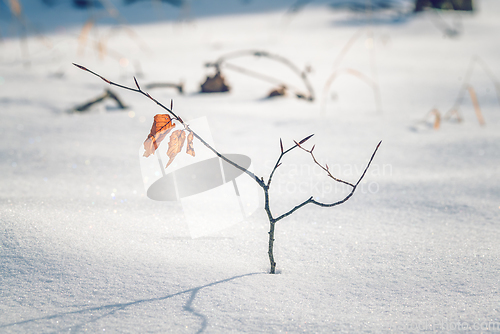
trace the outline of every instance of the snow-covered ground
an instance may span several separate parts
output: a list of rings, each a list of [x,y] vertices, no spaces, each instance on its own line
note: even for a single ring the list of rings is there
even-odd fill
[[[492,76],[500,79],[500,2],[493,0],[474,1],[478,9],[474,15],[449,13],[402,16],[394,12],[366,14],[332,10],[326,1],[316,1],[291,14],[292,1],[225,1],[211,5],[209,1],[190,1],[190,8],[178,8],[157,2],[140,1],[128,6],[112,2],[128,24],[119,25],[100,10],[92,12],[73,9],[68,2],[46,8],[41,1],[21,2],[29,37],[20,39],[21,25],[9,17],[2,2],[0,61],[0,332],[215,332],[413,332],[428,331],[500,332],[500,187],[500,85]],[[187,121],[206,117],[217,150],[249,156],[255,173],[267,178],[280,152],[279,138],[286,147],[314,132],[306,147],[316,144],[315,156],[348,182],[356,181],[379,140],[382,144],[360,188],[348,202],[335,208],[305,207],[277,223],[275,249],[278,275],[270,275],[267,248],[269,224],[263,208],[263,194],[259,193],[259,208],[243,221],[209,235],[193,238],[181,203],[153,201],[146,196],[139,150],[150,130],[154,115],[163,111],[143,95],[112,88],[129,107],[124,112],[108,101],[79,114],[70,110],[104,92],[108,84],[72,65],[74,61],[116,82],[133,87],[134,74],[141,85],[158,82],[184,82],[184,95],[173,89],[150,89],[151,95],[168,105],[173,98],[175,111]],[[263,50],[286,57],[301,69],[312,67],[308,75],[316,95],[314,103],[288,96],[272,99],[263,98],[275,86],[227,69],[223,70],[232,92],[208,95],[198,94],[200,84],[214,71],[203,65],[233,50]],[[286,156],[273,181],[271,204],[274,215],[284,212],[311,196],[325,200],[341,199],[346,189],[334,186],[313,164],[307,153],[297,150]],[[444,114],[452,107],[466,78],[477,97],[486,125],[480,126],[467,90],[459,110],[464,119],[461,123],[442,120],[439,130],[422,121],[433,107]],[[278,78],[305,90],[302,81],[284,66],[264,59],[245,57],[232,63]],[[81,30],[91,14],[97,19],[83,43]],[[327,91],[324,84],[337,69],[339,74]],[[473,59],[477,59],[470,77],[466,73]],[[455,29],[459,34],[445,33],[444,25]],[[368,83],[378,84],[381,104],[375,90]],[[195,141],[195,150],[201,154],[203,146]],[[348,73],[363,73],[366,81]]]

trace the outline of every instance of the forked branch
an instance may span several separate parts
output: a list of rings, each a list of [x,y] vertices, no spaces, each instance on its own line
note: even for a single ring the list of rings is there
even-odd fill
[[[271,267],[270,272],[271,274],[275,274],[276,266],[273,255],[275,224],[280,220],[290,215],[299,209],[309,204],[314,204],[323,207],[331,207],[342,204],[351,198],[358,186],[364,177],[374,158],[377,151],[381,145],[381,141],[379,142],[362,174],[356,183],[352,184],[343,180],[333,176],[330,171],[328,165],[322,166],[317,160],[313,153],[315,145],[309,150],[305,149],[302,145],[304,143],[314,135],[311,135],[298,142],[294,141],[295,145],[286,150],[284,150],[281,138],[280,141],[280,148],[281,152],[278,158],[266,184],[262,187],[264,192],[265,200],[264,208],[267,214],[270,223],[269,240],[269,246],[268,253]],[[337,182],[351,186],[351,192],[341,200],[333,203],[325,203],[317,201],[312,196],[288,211],[275,218],[272,213],[270,208],[269,191],[272,179],[277,169],[281,164],[283,156],[298,147],[309,153],[316,164],[325,171],[330,178]]]
[[[302,145],[305,141],[313,135],[307,137],[300,142],[295,142],[295,146],[293,146],[289,149],[281,153],[281,154],[274,168],[271,173],[265,191],[268,191],[270,183],[276,169],[279,167],[282,156],[297,147],[298,147],[310,154],[315,164],[325,171],[330,178],[337,182],[345,184],[351,187],[351,190],[348,195],[341,200],[336,202],[329,203],[325,203],[315,200],[312,196],[303,202],[299,204],[292,209],[285,213],[275,218],[271,214],[271,218],[274,223],[288,216],[297,210],[309,203],[324,207],[332,207],[343,203],[347,201],[354,193],[356,189],[364,177],[374,158],[376,153],[381,145],[382,141],[380,141],[373,152],[371,157],[362,174],[359,178],[355,184],[353,184],[338,178],[332,175],[327,164],[324,166],[319,163],[314,155],[313,151],[315,146],[314,146],[309,150],[305,149]]]
[[[309,101],[314,101],[315,97],[313,88],[307,77],[306,71],[302,71],[293,63],[288,59],[282,56],[263,51],[253,50],[241,50],[243,51],[238,51],[227,54],[220,57],[214,62],[205,64],[208,67],[215,67],[219,73],[223,65],[229,69],[230,69],[256,78],[270,83],[277,84],[282,87],[294,88],[296,97],[305,99]],[[267,75],[250,70],[246,68],[229,63],[228,60],[242,57],[249,56],[267,58],[271,60],[283,64],[293,71],[303,82],[309,94],[300,93],[300,89],[296,88],[292,85],[283,83],[283,80],[277,79]]]

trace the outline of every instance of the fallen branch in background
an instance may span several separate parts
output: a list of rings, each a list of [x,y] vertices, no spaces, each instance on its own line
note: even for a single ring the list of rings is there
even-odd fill
[[[221,56],[214,62],[210,62],[205,64],[206,67],[214,67],[216,71],[215,75],[212,77],[208,77],[204,84],[205,85],[209,83],[209,79],[221,81],[220,88],[222,90],[208,90],[202,86],[201,91],[204,92],[220,92],[229,91],[229,87],[224,81],[224,77],[221,72],[223,67],[260,80],[277,85],[278,89],[284,87],[288,90],[291,90],[297,98],[304,99],[308,101],[314,101],[315,98],[313,89],[307,77],[307,69],[302,71],[287,58],[264,51],[248,50],[234,52]],[[229,60],[248,56],[263,57],[282,64],[291,69],[293,73],[297,74],[303,82],[306,89],[307,93],[291,84],[287,83],[282,80],[239,66],[229,63],[228,60]]]
[[[111,99],[115,101],[120,109],[126,109],[127,107],[119,98],[115,93],[108,89],[106,89],[105,92],[94,99],[81,105],[74,108],[73,110],[80,112],[87,111],[90,107],[107,99]]]
[[[183,84],[182,82],[181,82],[177,84],[175,83],[164,83],[158,82],[160,83],[154,83],[146,84],[145,87],[147,89],[166,88],[176,88],[180,95],[184,93]]]
[[[213,76],[207,76],[205,81],[201,86],[201,92],[204,93],[211,93],[228,92],[230,91],[230,87],[226,82],[224,76],[220,73],[219,69]]]
[[[155,116],[151,131],[144,143],[145,152],[144,157],[152,155],[159,146],[160,142],[164,139],[171,129],[175,128],[174,121],[179,122],[185,129],[173,131],[170,137],[169,147],[167,153],[170,159],[168,165],[182,149],[183,145],[187,137],[187,146],[186,153],[194,156],[194,140],[195,138],[218,157],[229,164],[246,174],[260,186],[264,193],[264,209],[266,213],[270,224],[268,249],[268,253],[270,264],[270,274],[276,274],[276,264],[273,253],[274,247],[274,242],[275,224],[282,219],[288,216],[308,204],[312,204],[324,207],[333,207],[344,203],[351,198],[360,183],[364,177],[380,146],[381,142],[378,143],[365,169],[355,184],[347,182],[333,176],[329,171],[328,166],[324,167],[320,165],[313,154],[314,146],[308,151],[302,145],[314,135],[310,135],[298,142],[294,141],[295,145],[285,150],[281,138],[280,141],[280,154],[266,182],[263,177],[259,177],[249,170],[239,165],[217,151],[194,131],[194,130],[173,111],[173,100],[169,108],[165,106],[155,99],[148,93],[141,89],[135,77],[134,79],[137,89],[117,84],[86,68],[80,65],[74,64],[75,66],[100,78],[109,84],[144,95],[166,111],[169,114],[160,114]],[[312,196],[307,199],[286,212],[276,217],[271,213],[269,191],[271,186],[271,182],[276,170],[281,166],[283,157],[288,153],[298,147],[311,154],[313,161],[325,170],[327,174],[332,180],[351,186],[351,190],[349,194],[339,201],[329,203],[319,202]]]
[[[277,88],[270,91],[268,95],[269,98],[280,96],[286,96],[287,94],[287,87],[285,86],[281,86]]]

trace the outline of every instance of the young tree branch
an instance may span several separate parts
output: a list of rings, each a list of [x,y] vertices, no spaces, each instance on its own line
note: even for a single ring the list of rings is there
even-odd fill
[[[328,176],[337,182],[345,184],[351,186],[351,190],[349,194],[341,200],[336,202],[330,203],[326,203],[320,202],[315,200],[312,196],[303,202],[293,208],[287,212],[281,215],[276,218],[272,217],[272,221],[276,222],[290,215],[297,210],[310,203],[323,207],[331,207],[336,206],[342,204],[352,197],[357,187],[360,183],[364,177],[374,158],[376,153],[381,145],[382,141],[380,141],[376,147],[368,163],[360,177],[354,185],[350,183],[337,178],[332,175],[327,167],[322,166],[316,159],[313,153],[314,145],[312,149],[308,150],[302,147],[300,142],[298,143],[286,152],[298,146],[299,147],[310,154],[314,162],[324,170],[326,171]],[[271,175],[273,174],[276,168],[271,173]],[[270,183],[270,180],[267,182]]]
[[[165,106],[155,99],[148,93],[143,91],[140,87],[136,78],[134,76],[134,81],[137,87],[137,89],[132,88],[115,83],[92,71],[83,66],[73,63],[77,67],[94,75],[100,78],[107,83],[127,90],[139,93],[149,98],[163,109],[165,110],[177,120],[188,130],[192,132],[194,136],[205,146],[209,149],[220,158],[222,159],[236,168],[242,171],[254,179],[260,186],[264,185],[263,181],[254,174],[245,168],[228,159],[217,151],[210,145],[205,141],[194,131],[177,115],[173,112],[173,108],[169,108]]]
[[[135,84],[136,82],[137,89],[132,88],[115,83],[92,71],[83,66],[73,63],[75,66],[96,76],[100,78],[107,83],[114,86],[120,87],[120,88],[139,93],[149,98],[163,109],[165,110],[177,120],[182,124],[184,125],[184,123],[180,117],[176,115],[173,111],[165,106],[155,99],[149,94],[141,90],[139,85],[135,77],[134,78]]]
[[[309,203],[324,207],[332,207],[346,202],[354,193],[357,187],[365,175],[381,143],[379,142],[372,155],[363,173],[355,184],[347,182],[333,176],[329,170],[328,165],[323,166],[317,160],[313,153],[314,145],[309,151],[301,146],[314,135],[312,134],[298,142],[294,141],[295,145],[285,150],[282,142],[280,138],[280,154],[272,170],[266,183],[262,177],[260,178],[250,171],[227,158],[216,150],[194,131],[177,115],[173,111],[173,101],[171,101],[171,108],[165,106],[155,99],[148,93],[141,89],[135,77],[134,79],[137,89],[125,86],[115,83],[92,71],[80,65],[74,64],[75,66],[100,78],[107,83],[124,89],[139,93],[147,97],[169,113],[173,118],[181,123],[187,131],[188,131],[206,147],[221,159],[250,176],[264,191],[264,208],[270,223],[268,252],[271,268],[270,273],[275,274],[276,263],[273,254],[275,223],[288,216]],[[337,182],[345,184],[352,188],[350,193],[340,201],[332,203],[324,203],[314,200],[313,195],[287,212],[275,218],[272,214],[270,204],[269,191],[272,179],[277,169],[281,164],[282,157],[297,147],[309,153],[316,164],[325,171],[330,178]],[[260,54],[255,53],[259,56],[264,55],[264,53]]]

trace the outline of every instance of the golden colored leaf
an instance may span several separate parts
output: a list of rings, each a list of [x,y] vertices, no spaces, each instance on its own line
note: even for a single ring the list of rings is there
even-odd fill
[[[144,147],[145,151],[144,156],[147,157],[154,153],[162,141],[165,137],[175,125],[169,115],[165,114],[158,114],[154,116],[154,121],[150,133],[144,143]]]
[[[190,131],[187,137],[187,142],[186,153],[194,157],[195,157],[195,152],[193,146],[193,142],[194,136],[192,132]]]
[[[176,130],[171,134],[169,143],[168,144],[167,156],[169,157],[169,160],[165,168],[167,168],[173,161],[176,156],[181,150],[183,146],[186,136],[185,132],[182,130]]]

